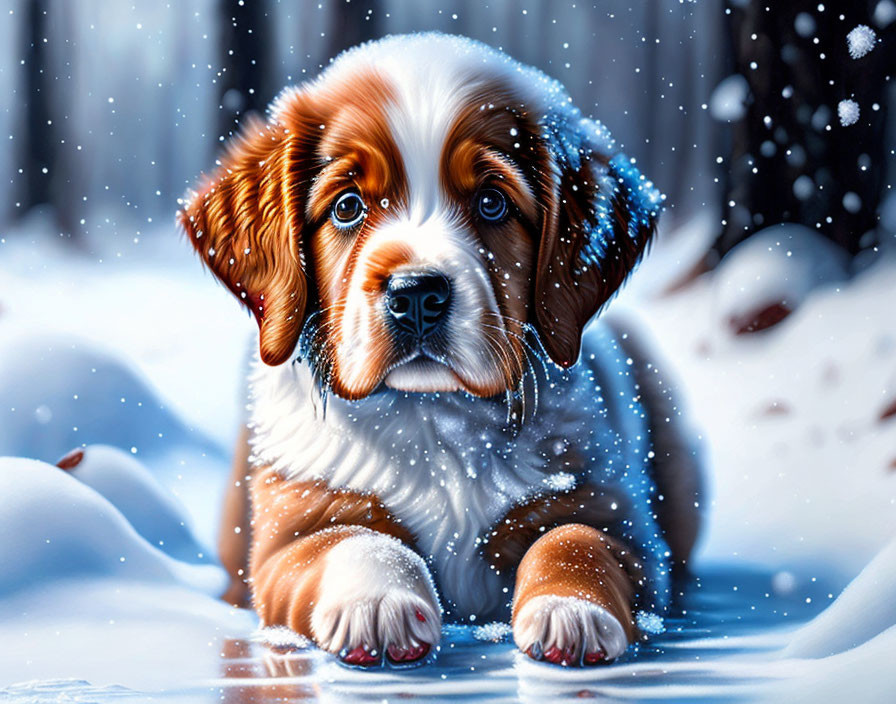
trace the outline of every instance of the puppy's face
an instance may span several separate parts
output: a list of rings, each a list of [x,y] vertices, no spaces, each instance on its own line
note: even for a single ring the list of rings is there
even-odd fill
[[[356,58],[311,85],[282,95],[268,123],[251,123],[233,145],[216,174],[185,206],[180,219],[204,260],[258,318],[262,360],[275,365],[299,355],[308,359],[323,382],[341,397],[359,399],[384,386],[411,392],[462,391],[485,397],[516,389],[528,366],[527,356],[536,336],[552,360],[565,367],[576,360],[582,327],[620,284],[640,254],[652,230],[655,194],[631,166],[595,149],[578,116],[549,110],[510,74],[484,65],[452,66],[453,55],[432,61],[432,53],[457,51],[456,45],[429,46],[427,61],[366,64]]]
[[[517,385],[525,364],[524,334],[540,221],[537,184],[541,155],[532,135],[533,127],[510,96],[465,96],[462,108],[447,116],[420,115],[403,105],[387,83],[380,88],[387,100],[362,108],[349,95],[328,121],[317,150],[321,168],[307,192],[308,252],[315,275],[319,311],[308,323],[309,354],[318,366],[327,368],[334,392],[350,398],[364,397],[381,385],[413,392],[464,390],[480,397],[498,394]],[[359,125],[358,116],[363,113],[367,124]]]

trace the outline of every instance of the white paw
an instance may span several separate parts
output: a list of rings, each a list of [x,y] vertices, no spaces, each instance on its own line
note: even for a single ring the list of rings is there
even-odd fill
[[[533,597],[516,615],[513,627],[514,640],[520,649],[535,659],[563,665],[597,664],[614,660],[626,650],[628,641],[621,623],[605,609],[589,601],[572,597],[546,596]]]
[[[346,663],[366,666],[388,661],[394,664],[410,663],[421,660],[438,644],[441,630],[441,611],[431,577],[422,559],[397,539],[381,534],[364,533],[344,540],[328,552],[319,591],[319,599],[312,612],[311,625],[314,640],[322,649],[338,654]]]

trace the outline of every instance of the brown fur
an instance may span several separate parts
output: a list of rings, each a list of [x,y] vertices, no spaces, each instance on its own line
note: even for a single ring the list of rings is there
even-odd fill
[[[265,364],[281,365],[293,354],[310,310],[320,312],[319,331],[331,389],[344,399],[364,398],[380,385],[396,354],[381,316],[371,318],[369,332],[374,343],[355,382],[344,381],[337,354],[350,282],[356,282],[375,310],[391,273],[414,264],[412,251],[397,245],[386,245],[369,258],[359,256],[371,235],[390,213],[407,207],[408,187],[401,156],[390,134],[386,110],[393,95],[389,85],[373,71],[335,83],[315,83],[285,96],[278,110],[279,121],[250,120],[222,158],[219,167],[180,213],[180,221],[203,261],[255,316],[260,329],[260,357]],[[647,245],[652,224],[630,239],[624,191],[613,202],[618,233],[602,266],[579,270],[578,263],[597,187],[588,161],[605,156],[585,154],[577,170],[559,164],[535,119],[509,89],[488,76],[471,76],[471,85],[479,85],[449,131],[439,165],[443,190],[481,248],[500,313],[484,313],[479,323],[498,370],[486,381],[463,381],[464,389],[485,398],[516,388],[527,362],[523,341],[527,323],[536,326],[548,355],[559,365],[569,367],[578,357],[583,327],[618,288]],[[249,480],[247,435],[242,437],[226,502],[219,544],[222,560],[233,580],[227,599],[241,604],[248,582],[262,625],[286,625],[308,638],[326,554],[344,539],[370,530],[390,535],[413,547],[415,538],[375,496],[327,486],[324,482],[288,482],[268,468],[255,470]],[[631,612],[641,574],[637,556],[608,535],[624,499],[587,484],[568,494],[540,498],[513,509],[488,537],[485,554],[497,570],[517,570],[512,615],[536,595],[573,596],[599,604],[619,619],[631,641],[636,634]],[[327,216],[334,200],[347,189],[357,189],[368,209],[365,221],[350,231],[335,227]],[[511,217],[501,224],[484,223],[470,210],[477,191],[483,187],[500,188],[512,203]],[[686,531],[675,552],[688,554],[694,538]],[[572,450],[561,459],[584,470],[584,460]],[[684,501],[669,488],[676,508]],[[692,515],[682,507],[683,522]]]
[[[266,364],[276,365],[286,361],[296,346],[307,313],[309,301],[318,295],[311,285],[305,243],[307,237],[306,198],[314,174],[319,171],[329,149],[346,149],[345,159],[356,155],[351,139],[340,139],[338,132],[369,135],[383,132],[385,121],[383,110],[388,98],[388,87],[372,73],[346,85],[308,88],[293,93],[284,99],[279,122],[250,119],[219,161],[220,166],[179,213],[179,221],[203,261],[255,316],[260,330],[260,356]],[[333,125],[332,132],[320,129],[321,124]],[[376,157],[389,151],[369,150]],[[369,171],[373,179],[380,173],[373,167]],[[364,91],[356,91],[359,82],[364,84]],[[372,163],[379,165],[380,159],[372,158]],[[333,271],[324,264],[323,271]]]
[[[654,231],[654,224],[639,228],[636,239],[629,237],[627,231],[631,215],[625,203],[625,189],[622,185],[613,203],[617,234],[609,240],[607,253],[599,267],[578,268],[579,256],[587,242],[585,222],[592,215],[597,187],[592,172],[592,159],[606,164],[606,157],[599,154],[584,155],[579,169],[566,168],[559,173],[556,185],[544,193],[549,204],[543,226],[535,280],[534,312],[543,345],[553,360],[562,367],[569,367],[578,360],[583,329],[588,322],[615,293],[637,263]],[[554,160],[546,154],[545,161],[553,166]]]
[[[222,565],[230,577],[231,582],[222,599],[235,606],[246,606],[249,600],[248,577],[249,579],[248,558],[251,534],[249,495],[250,470],[249,461],[249,428],[243,427],[236,442],[231,474],[224,498],[218,536],[219,557]]]
[[[584,599],[602,607],[618,619],[622,625],[630,642],[634,641],[637,631],[632,614],[634,586],[623,560],[629,555],[626,548],[600,530],[580,524],[568,524],[550,530],[535,542],[526,553],[518,568],[512,608],[512,624],[523,606],[533,598],[546,595]]]
[[[529,548],[550,529],[569,523],[578,523],[605,530],[616,524],[620,515],[626,515],[623,496],[604,491],[594,484],[585,484],[568,493],[548,494],[531,500],[510,510],[496,525],[487,537],[484,552],[489,562],[497,569],[504,570],[516,568]],[[610,507],[616,502],[617,511]]]
[[[344,489],[330,489],[324,482],[288,482],[269,469],[256,471],[251,483],[252,509],[252,548],[250,556],[250,569],[254,605],[263,625],[286,625],[301,635],[311,638],[310,617],[318,597],[318,589],[326,553],[344,539],[368,531],[375,531],[393,536],[413,547],[413,537],[373,495],[364,495]]]
[[[441,178],[443,189],[450,195],[460,213],[468,213],[477,190],[484,187],[495,187],[504,192],[516,213],[499,225],[484,223],[472,218],[469,223],[490,255],[484,261],[490,274],[501,320],[484,311],[482,323],[485,332],[502,326],[509,332],[505,340],[495,340],[494,347],[508,350],[503,357],[504,387],[477,390],[477,395],[486,396],[501,393],[507,388],[515,388],[525,369],[524,333],[523,324],[531,319],[531,284],[542,215],[539,205],[539,173],[545,166],[542,160],[544,154],[535,148],[538,130],[518,96],[488,76],[479,76],[474,79],[482,87],[469,98],[469,108],[457,117],[448,132],[441,159]],[[478,107],[488,104],[488,112],[484,113]]]

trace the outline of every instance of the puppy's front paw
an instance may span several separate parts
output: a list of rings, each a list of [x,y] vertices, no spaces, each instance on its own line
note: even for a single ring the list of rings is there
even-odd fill
[[[410,665],[422,661],[439,642],[441,627],[441,612],[431,577],[422,559],[398,540],[382,534],[365,533],[343,540],[329,552],[318,592],[319,597],[311,616],[311,627],[314,640],[323,649],[336,654],[347,664],[358,666],[385,664],[395,666]]]
[[[609,662],[617,658],[626,650],[628,643],[624,630],[619,620],[599,605],[579,598],[546,595],[533,598],[521,607],[514,620],[513,627],[514,639],[518,647],[532,658],[566,666],[575,665],[595,665]]]

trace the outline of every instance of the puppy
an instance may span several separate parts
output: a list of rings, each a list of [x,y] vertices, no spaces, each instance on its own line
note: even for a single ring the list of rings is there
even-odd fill
[[[698,466],[667,388],[629,333],[603,325],[582,331],[635,267],[652,234],[662,198],[597,122],[584,118],[558,83],[486,46],[463,38],[424,34],[390,37],[346,52],[312,82],[282,92],[265,122],[250,120],[222,157],[215,172],[187,197],[178,219],[205,264],[253,314],[259,325],[258,353],[250,375],[250,418],[224,514],[222,559],[236,579],[228,598],[237,602],[245,582],[263,626],[285,625],[352,665],[404,665],[423,661],[438,645],[442,620],[477,622],[511,618],[514,642],[531,657],[569,666],[611,662],[638,637],[637,611],[661,613],[668,605],[670,568],[686,563],[697,534]]]

